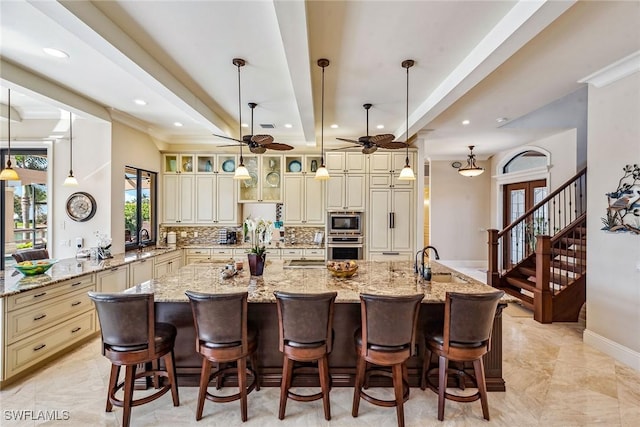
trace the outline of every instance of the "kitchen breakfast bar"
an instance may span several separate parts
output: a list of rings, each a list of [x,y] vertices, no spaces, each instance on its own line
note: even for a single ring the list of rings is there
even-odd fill
[[[329,358],[330,372],[333,386],[353,386],[355,374],[356,356],[353,334],[360,325],[360,293],[384,295],[405,295],[424,293],[418,321],[417,354],[407,362],[410,386],[419,387],[422,362],[425,351],[424,332],[442,329],[446,291],[470,293],[489,293],[495,289],[435,262],[431,263],[433,274],[431,281],[425,281],[415,274],[413,266],[410,262],[359,261],[359,270],[352,278],[336,278],[321,264],[316,266],[311,262],[294,267],[294,262],[286,260],[267,260],[263,276],[251,276],[246,269],[227,279],[221,276],[225,263],[209,261],[193,263],[165,276],[145,282],[127,290],[128,293],[153,293],[156,304],[156,321],[174,324],[178,331],[175,347],[176,367],[180,386],[198,386],[202,358],[196,351],[194,323],[190,306],[185,294],[187,290],[206,293],[227,293],[248,291],[249,311],[249,323],[259,330],[258,359],[261,386],[280,387],[283,356],[278,350],[278,321],[273,291],[304,293],[337,292],[334,320],[335,342]],[[502,327],[501,312],[508,300],[504,299],[495,315],[490,351],[484,357],[487,391],[505,391],[505,383],[502,377]],[[317,375],[302,374],[297,386],[318,386]],[[372,380],[372,387],[379,384]],[[389,385],[381,381],[379,385]]]

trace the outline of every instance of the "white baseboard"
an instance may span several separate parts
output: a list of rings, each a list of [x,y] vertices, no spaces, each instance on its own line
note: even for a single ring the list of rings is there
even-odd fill
[[[622,363],[629,366],[634,369],[640,371],[640,353],[633,350],[589,330],[585,329],[583,333],[583,342],[607,354]]]

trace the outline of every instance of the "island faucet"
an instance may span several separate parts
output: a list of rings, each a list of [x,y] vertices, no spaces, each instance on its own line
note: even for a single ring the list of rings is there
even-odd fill
[[[414,265],[414,273],[420,273],[422,277],[426,280],[431,280],[431,271],[430,266],[425,267],[424,258],[425,254],[428,254],[428,250],[431,249],[434,251],[435,259],[438,260],[440,259],[437,249],[433,246],[429,245],[420,250],[416,253],[416,257]],[[422,254],[421,266],[418,268],[417,255]]]

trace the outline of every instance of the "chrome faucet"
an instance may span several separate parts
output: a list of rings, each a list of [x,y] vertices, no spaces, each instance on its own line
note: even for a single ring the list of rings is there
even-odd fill
[[[139,231],[138,240],[138,250],[140,251],[146,246],[143,242],[143,239],[148,240],[150,239],[149,231],[148,230],[143,228]]]
[[[429,265],[425,266],[424,260],[425,254],[428,254],[428,250],[431,249],[434,251],[435,259],[438,260],[440,259],[437,249],[433,246],[429,245],[420,250],[416,253],[416,257],[414,265],[414,271],[417,275],[418,273],[426,280],[431,280],[431,269]],[[422,257],[420,268],[418,265],[417,257],[420,253]]]

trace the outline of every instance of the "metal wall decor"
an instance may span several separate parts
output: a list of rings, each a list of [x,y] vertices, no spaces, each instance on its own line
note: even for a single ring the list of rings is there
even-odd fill
[[[606,216],[601,218],[604,225],[603,230],[610,232],[629,232],[640,235],[640,167],[637,163],[632,165],[628,164],[623,167],[623,175],[620,179],[616,190],[608,193],[606,193],[608,206],[606,210]]]

